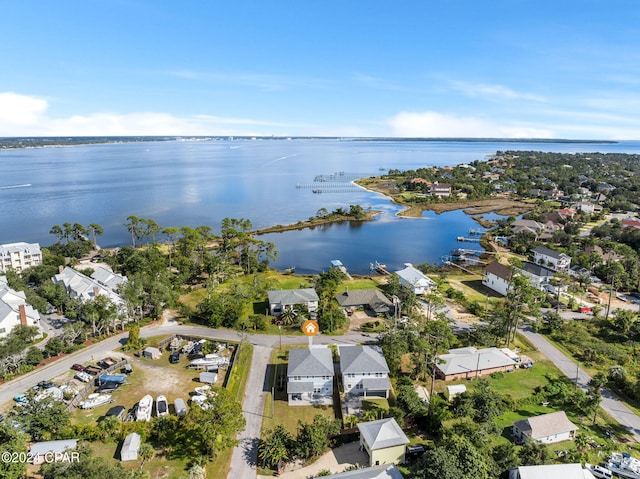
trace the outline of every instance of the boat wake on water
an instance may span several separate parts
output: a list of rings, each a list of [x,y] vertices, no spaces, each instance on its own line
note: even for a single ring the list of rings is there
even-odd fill
[[[23,188],[32,186],[32,184],[21,184],[19,185],[14,185],[4,186],[0,186],[0,190],[5,189]]]

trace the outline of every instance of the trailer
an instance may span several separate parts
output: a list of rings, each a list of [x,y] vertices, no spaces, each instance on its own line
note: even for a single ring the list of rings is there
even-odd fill
[[[201,372],[199,376],[200,383],[201,382],[207,384],[214,384],[218,381],[218,377],[217,373],[209,372]]]

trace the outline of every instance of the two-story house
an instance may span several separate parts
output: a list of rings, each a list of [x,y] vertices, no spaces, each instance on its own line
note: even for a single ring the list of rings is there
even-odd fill
[[[347,345],[343,346],[339,346],[340,367],[345,395],[365,396],[378,396],[388,398],[389,392],[391,385],[389,379],[389,369],[381,349],[377,346],[360,346]]]
[[[87,301],[99,296],[105,296],[117,307],[118,311],[124,315],[126,312],[126,306],[122,297],[111,289],[103,285],[94,279],[87,276],[69,267],[65,267],[61,272],[52,278],[52,282],[62,284],[65,288],[68,294],[73,298],[77,298],[83,301]]]
[[[567,255],[543,246],[539,246],[532,250],[533,256],[533,261],[537,264],[542,265],[559,272],[568,272],[571,264],[571,257]]]
[[[289,350],[289,355],[287,373],[287,392],[289,405],[333,405],[333,390],[334,368],[331,350],[326,346],[318,346],[306,348],[293,348]]]
[[[485,267],[482,283],[483,285],[504,296],[506,296],[508,292],[510,283],[513,273],[510,268],[496,261],[489,264]]]

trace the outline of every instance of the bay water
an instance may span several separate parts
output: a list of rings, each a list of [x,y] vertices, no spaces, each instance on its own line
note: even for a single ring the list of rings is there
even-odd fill
[[[452,249],[462,246],[456,240],[457,236],[467,236],[470,229],[481,229],[476,222],[460,211],[437,215],[427,211],[423,218],[412,219],[395,216],[401,209],[381,195],[355,187],[348,182],[351,178],[379,175],[390,169],[414,169],[422,167],[452,165],[484,159],[499,150],[529,150],[563,152],[640,152],[640,142],[596,143],[550,143],[455,141],[344,141],[332,139],[172,141],[84,145],[60,148],[35,148],[0,151],[0,202],[3,212],[0,222],[0,244],[24,241],[48,245],[57,240],[48,232],[53,225],[65,223],[100,224],[106,232],[98,241],[103,248],[129,244],[131,238],[124,225],[130,215],[154,219],[161,227],[209,225],[216,233],[224,217],[251,219],[254,228],[293,223],[310,218],[322,207],[330,211],[354,204],[384,212],[373,221],[364,223],[341,223],[297,231],[265,235],[261,239],[274,242],[279,253],[275,267],[282,269],[295,266],[297,272],[311,273],[326,270],[333,259],[340,259],[352,273],[367,274],[372,262],[379,261],[394,270],[406,263],[437,262]]]

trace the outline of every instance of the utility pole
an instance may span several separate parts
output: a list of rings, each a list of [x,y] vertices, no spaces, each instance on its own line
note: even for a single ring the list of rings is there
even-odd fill
[[[605,319],[605,321],[607,321],[609,316],[612,299],[614,286],[615,279],[615,275],[613,275],[612,278],[611,284],[609,297]]]
[[[430,395],[429,400],[431,404],[434,392],[435,380],[436,363],[437,359],[438,343],[439,338],[436,334],[435,339],[435,344],[432,362],[432,373],[431,380]]]

